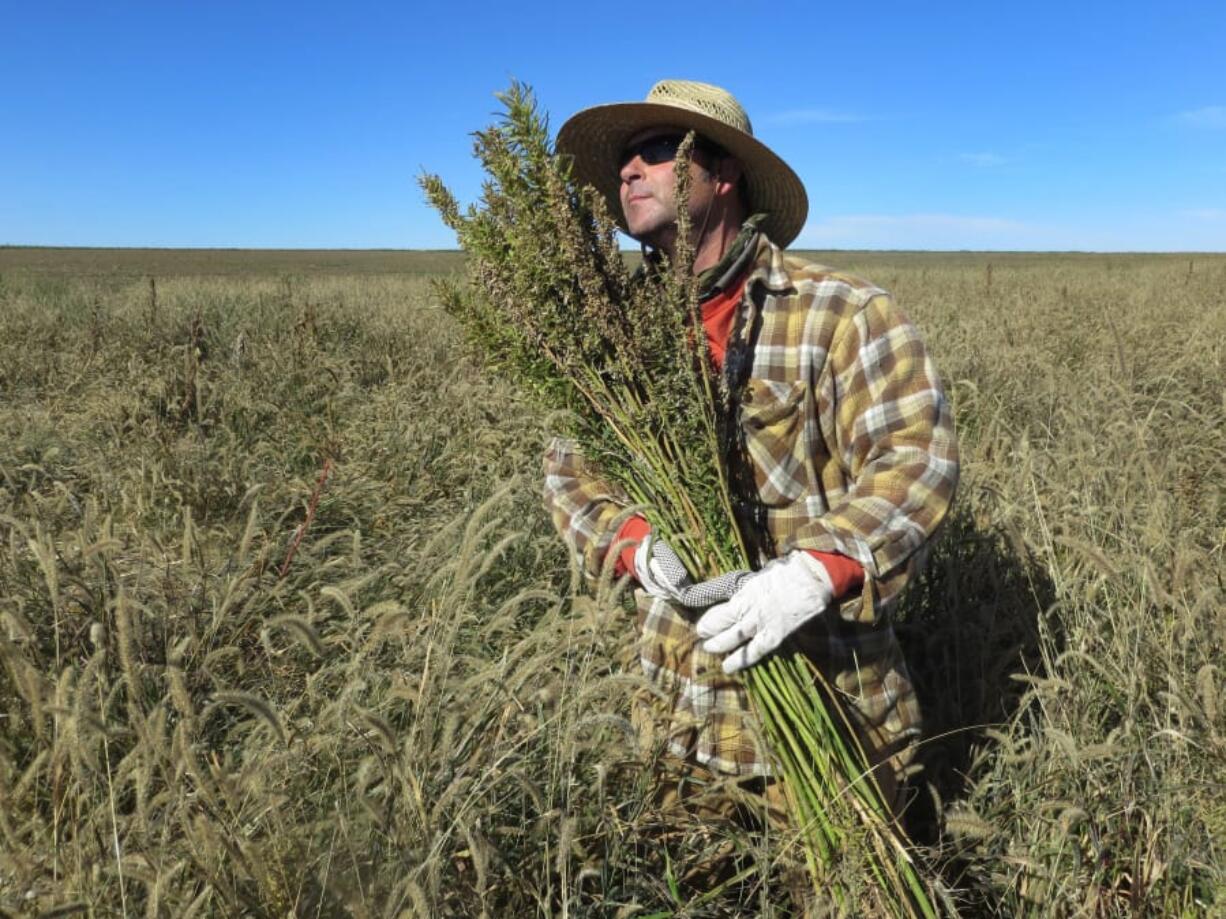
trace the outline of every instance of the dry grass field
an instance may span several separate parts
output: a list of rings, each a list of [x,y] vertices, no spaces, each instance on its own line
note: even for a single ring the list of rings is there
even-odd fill
[[[552,423],[548,412],[479,370],[433,298],[429,276],[461,270],[454,253],[32,250],[0,248],[0,916],[789,916],[778,881],[786,846],[721,823],[662,817],[649,806],[655,771],[628,731],[632,623],[614,589],[593,600],[579,587],[539,502],[539,458]],[[910,820],[955,908],[971,916],[1226,916],[1226,256],[820,253],[820,258],[888,286],[927,336],[954,400],[965,465],[956,510],[898,620],[929,724]],[[718,846],[734,847],[744,871],[714,887],[693,870]]]

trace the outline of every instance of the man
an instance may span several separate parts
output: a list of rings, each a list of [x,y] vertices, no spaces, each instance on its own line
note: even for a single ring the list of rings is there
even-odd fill
[[[958,470],[952,421],[940,381],[916,330],[881,288],[783,253],[805,222],[808,198],[796,173],[754,136],[747,115],[729,92],[706,84],[666,79],[652,88],[645,102],[597,106],[574,115],[559,131],[557,148],[572,157],[576,176],[606,196],[623,229],[643,244],[647,257],[673,254],[678,232],[673,160],[686,132],[695,131],[688,210],[705,330],[712,356],[736,397],[736,442],[727,462],[751,510],[741,524],[756,541],[761,570],[695,586],[644,518],[627,511],[629,501],[566,441],[554,440],[545,458],[545,495],[556,524],[594,578],[610,563],[637,581],[639,649],[643,670],[666,701],[663,739],[668,751],[689,767],[717,776],[769,776],[770,770],[738,672],[788,642],[810,656],[837,694],[867,750],[887,799],[895,804],[921,725],[917,703],[888,613],[915,572],[954,495]],[[661,720],[645,698],[635,702],[639,723]]]

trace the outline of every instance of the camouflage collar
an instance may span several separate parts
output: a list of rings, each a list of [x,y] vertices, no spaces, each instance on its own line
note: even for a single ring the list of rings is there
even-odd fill
[[[746,266],[755,258],[759,247],[758,242],[761,232],[758,226],[767,215],[760,213],[748,218],[724,256],[713,266],[701,272],[697,278],[700,302],[724,290],[742,275]]]

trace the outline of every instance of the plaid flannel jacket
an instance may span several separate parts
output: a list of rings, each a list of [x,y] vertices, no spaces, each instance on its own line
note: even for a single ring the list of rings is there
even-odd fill
[[[917,331],[884,291],[865,281],[789,256],[759,233],[728,350],[742,346],[749,373],[740,390],[739,423],[744,436],[745,459],[764,512],[765,529],[776,556],[800,548],[842,553],[858,561],[865,570],[864,588],[806,624],[789,640],[811,657],[839,696],[873,759],[900,773],[910,760],[921,723],[918,703],[887,612],[923,561],[926,544],[946,514],[957,484],[958,464],[952,417],[937,373]],[[663,703],[667,748],[715,771],[740,775],[769,774],[770,768],[742,685],[722,672],[720,657],[703,652],[695,636],[696,613],[636,591],[639,652],[642,665]],[[545,455],[545,501],[559,530],[578,555],[587,576],[597,578],[630,502],[567,440],[555,439]]]

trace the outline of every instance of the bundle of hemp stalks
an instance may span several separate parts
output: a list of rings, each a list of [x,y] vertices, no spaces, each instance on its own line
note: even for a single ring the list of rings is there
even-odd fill
[[[748,535],[738,531],[723,437],[734,405],[721,374],[715,372],[701,326],[686,214],[691,136],[680,148],[676,163],[679,244],[673,260],[633,273],[619,252],[616,227],[601,196],[589,187],[575,187],[565,159],[552,152],[546,121],[526,86],[514,84],[498,97],[506,110],[497,124],[475,134],[474,152],[487,174],[481,201],[464,212],[437,175],[422,176],[422,187],[468,255],[469,286],[443,282],[439,287],[445,305],[490,366],[538,394],[548,406],[570,409],[579,446],[638,505],[656,533],[674,547],[696,581],[754,565]],[[741,674],[785,791],[790,823],[804,853],[815,890],[847,914],[934,916],[934,901],[868,767],[867,758],[824,680],[808,659],[785,647]]]

